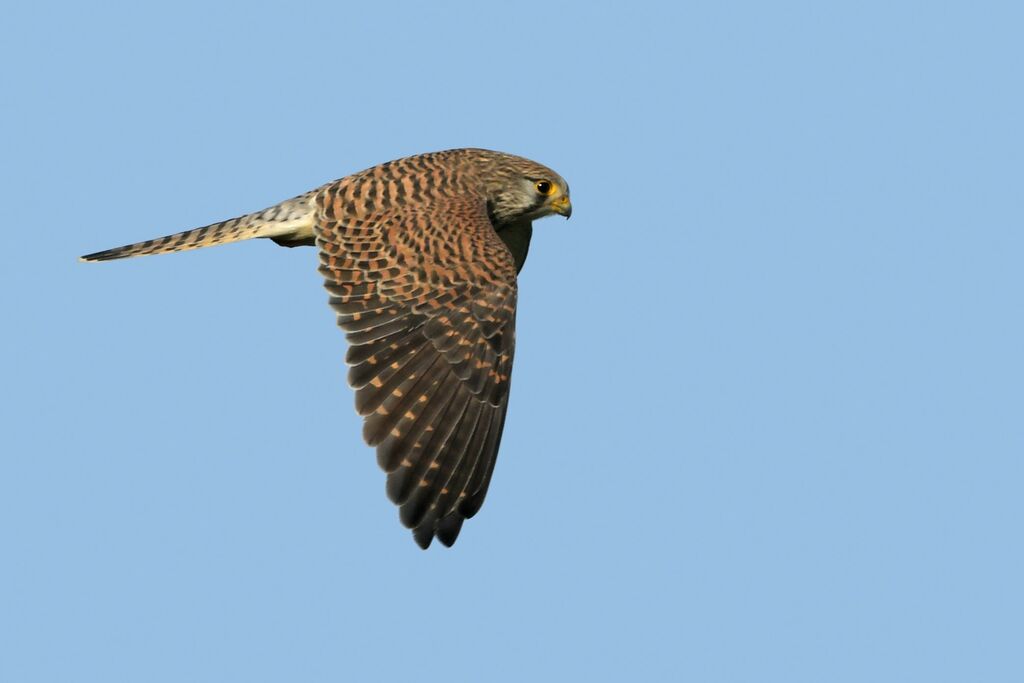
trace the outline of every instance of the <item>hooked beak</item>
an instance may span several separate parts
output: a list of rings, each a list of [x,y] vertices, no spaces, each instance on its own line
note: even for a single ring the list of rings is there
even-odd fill
[[[551,206],[554,212],[568,219],[572,213],[572,206],[568,197],[569,196],[562,195],[551,203]]]

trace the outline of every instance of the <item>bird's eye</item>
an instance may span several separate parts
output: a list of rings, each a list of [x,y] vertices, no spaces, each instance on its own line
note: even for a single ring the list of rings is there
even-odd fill
[[[554,189],[552,183],[546,180],[536,181],[535,187],[539,194],[546,195],[550,195]]]

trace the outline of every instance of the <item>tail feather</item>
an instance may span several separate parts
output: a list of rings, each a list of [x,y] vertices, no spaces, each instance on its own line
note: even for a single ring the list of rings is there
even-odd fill
[[[290,246],[313,243],[314,191],[299,196],[258,212],[171,235],[101,251],[80,257],[81,261],[105,261],[131,257],[188,250],[260,237],[270,238],[279,244]]]

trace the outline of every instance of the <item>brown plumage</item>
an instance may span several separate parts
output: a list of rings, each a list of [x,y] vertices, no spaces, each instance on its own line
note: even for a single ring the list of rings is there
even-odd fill
[[[555,213],[570,216],[569,187],[556,172],[526,159],[488,150],[460,149],[400,159],[357,173],[265,210],[202,228],[81,257],[90,262],[182,250],[265,236],[284,246],[317,245],[329,301],[348,340],[349,382],[355,390],[357,411],[364,417],[364,439],[377,449],[378,463],[388,473],[386,493],[400,508],[400,519],[421,547],[427,548],[435,536],[446,546],[455,542],[464,521],[480,509],[492,475],[505,419],[515,341],[516,277],[526,258],[534,219]]]

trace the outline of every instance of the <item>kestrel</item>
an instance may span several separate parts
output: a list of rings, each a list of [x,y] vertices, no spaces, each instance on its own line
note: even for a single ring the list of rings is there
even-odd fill
[[[480,511],[492,475],[505,420],[514,350],[518,274],[526,259],[535,219],[558,213],[568,218],[572,210],[567,182],[550,168],[524,158],[484,149],[458,149],[415,156],[381,164],[254,213],[188,231],[83,256],[83,261],[100,261],[186,250],[254,238],[268,238],[285,247],[316,245],[330,303],[349,342],[346,358],[357,411],[364,419],[364,439],[376,449],[379,465],[387,472],[386,495],[400,507],[400,518],[421,548],[427,548],[435,536],[446,546],[454,544],[464,521]]]

